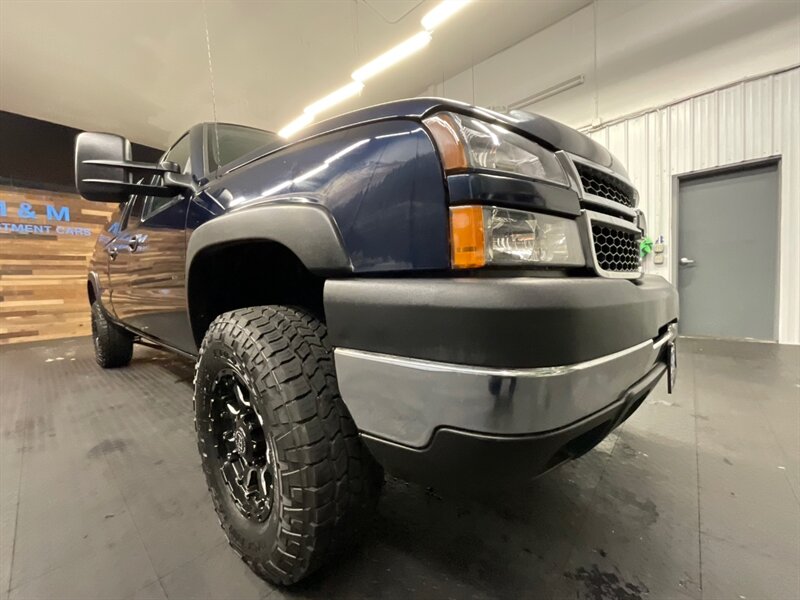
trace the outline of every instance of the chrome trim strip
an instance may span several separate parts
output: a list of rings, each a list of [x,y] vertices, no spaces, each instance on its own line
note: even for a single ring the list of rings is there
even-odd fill
[[[460,373],[504,377],[548,377],[588,369],[612,361],[650,345],[655,349],[660,349],[664,344],[677,339],[677,327],[673,322],[664,334],[653,340],[649,340],[614,353],[586,361],[567,365],[551,367],[541,367],[522,369],[506,369],[486,367],[479,367],[385,354],[346,348],[336,348],[334,353],[338,356],[358,357],[387,364],[395,365],[436,372]]]
[[[354,357],[395,366],[399,366],[432,372],[442,372],[497,377],[538,378],[558,376],[588,369],[604,364],[637,351],[648,346],[655,347],[653,340],[649,340],[617,352],[584,362],[561,366],[520,369],[506,369],[486,367],[479,367],[404,357],[344,348],[335,348],[335,355]],[[664,343],[660,338],[657,343]]]
[[[623,219],[606,214],[593,211],[587,209],[583,211],[591,221],[607,223],[634,233],[641,235],[642,231],[635,224]]]
[[[561,150],[554,153],[560,162],[570,181],[570,187],[577,192],[579,197],[583,197],[584,193],[581,181],[580,176],[573,162],[565,151]]]
[[[641,277],[643,273],[643,267],[640,259],[640,265],[638,270],[634,271],[609,271],[601,267],[598,261],[596,251],[592,227],[592,222],[598,222],[610,224],[622,229],[641,235],[641,230],[631,223],[625,220],[602,213],[587,210],[583,210],[584,226],[589,237],[590,255],[592,262],[592,266],[597,273],[603,277],[615,279],[637,279]]]
[[[609,210],[623,214],[630,217],[634,222],[637,218],[637,209],[629,208],[623,204],[592,194],[584,193],[582,196],[582,201],[599,206],[601,206]]]
[[[653,343],[654,349],[659,350],[666,344],[669,342],[672,342],[676,340],[678,336],[677,323],[671,323],[668,327],[667,331]]]

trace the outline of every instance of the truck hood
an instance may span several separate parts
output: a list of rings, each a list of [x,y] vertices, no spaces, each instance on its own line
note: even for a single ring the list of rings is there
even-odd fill
[[[520,129],[534,138],[545,142],[553,147],[578,156],[606,167],[628,179],[627,171],[620,161],[603,146],[584,134],[561,123],[540,115],[523,111],[513,111],[506,115],[501,115],[509,119],[508,124],[516,129]]]
[[[587,136],[572,128],[544,116],[523,111],[512,111],[508,113],[496,112],[458,101],[441,98],[413,98],[376,105],[340,115],[311,125],[303,131],[303,135],[292,142],[361,123],[392,118],[404,118],[421,119],[439,110],[452,110],[468,113],[480,118],[502,124],[555,150],[562,150],[603,166],[626,178],[627,172],[621,162],[604,147]]]

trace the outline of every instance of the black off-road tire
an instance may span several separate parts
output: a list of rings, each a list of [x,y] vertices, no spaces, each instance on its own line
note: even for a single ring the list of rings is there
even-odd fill
[[[96,361],[103,368],[115,368],[127,366],[131,362],[133,351],[133,336],[127,331],[109,320],[98,301],[93,301],[91,308],[91,316],[92,334]]]
[[[372,513],[383,485],[383,472],[360,441],[357,430],[339,394],[331,350],[326,340],[326,326],[307,312],[284,306],[265,306],[237,310],[220,315],[212,322],[203,341],[196,369],[194,397],[198,446],[214,507],[231,546],[256,574],[273,583],[288,585],[299,581],[332,559],[364,524]],[[213,419],[216,414],[213,390],[220,372],[230,372],[232,368],[243,383],[261,424],[274,472],[271,511],[261,522],[245,514],[226,483]]]

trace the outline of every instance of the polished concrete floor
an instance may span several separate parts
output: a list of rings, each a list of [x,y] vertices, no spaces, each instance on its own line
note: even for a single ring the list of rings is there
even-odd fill
[[[641,409],[613,435],[582,459],[492,499],[449,495],[393,480],[388,482],[374,526],[361,547],[305,583],[289,590],[273,588],[255,577],[226,545],[207,495],[195,445],[191,409],[191,364],[154,350],[138,348],[130,368],[103,372],[94,362],[88,338],[0,348],[0,598],[520,598],[563,598],[612,599],[665,598],[798,599],[800,588],[800,348],[741,342],[681,340],[679,384],[676,395],[667,396],[663,382]]]

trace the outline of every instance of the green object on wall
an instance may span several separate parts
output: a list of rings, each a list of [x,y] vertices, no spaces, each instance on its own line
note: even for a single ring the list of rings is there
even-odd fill
[[[653,240],[649,236],[645,236],[640,243],[640,249],[641,257],[644,258],[653,251]]]

